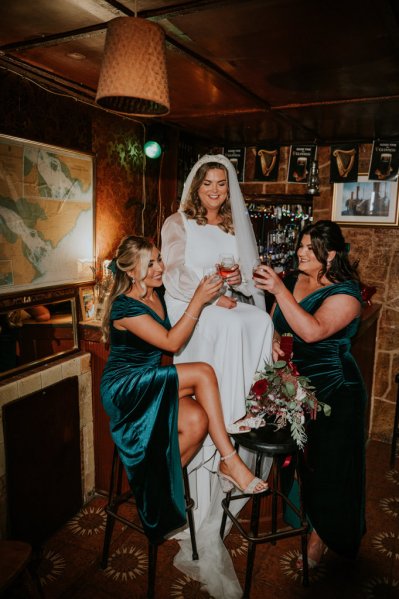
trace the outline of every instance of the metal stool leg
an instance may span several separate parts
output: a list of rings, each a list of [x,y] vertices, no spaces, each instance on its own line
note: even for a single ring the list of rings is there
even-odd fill
[[[112,513],[113,510],[117,511],[117,504],[115,500],[121,493],[123,467],[121,462],[120,462],[116,447],[114,449],[112,462],[111,475],[108,500],[108,504],[105,509],[107,516],[106,527],[104,537],[103,550],[100,565],[102,569],[106,568],[108,563],[109,551],[112,535],[114,529],[115,519]],[[114,488],[116,489],[114,493]]]
[[[392,439],[391,447],[390,464],[390,468],[394,468],[395,464],[396,454],[396,450],[397,440],[399,436],[399,429],[398,431],[399,423],[399,386],[398,387],[395,412]],[[395,382],[399,385],[399,375],[398,373],[395,378]]]
[[[302,564],[303,567],[302,572],[302,582],[303,586],[308,587],[309,585],[308,551],[307,547],[308,541],[308,530],[307,528],[301,536],[301,542]],[[297,461],[295,470],[299,488],[299,498],[301,520],[303,523],[307,522],[306,514],[304,507],[303,494],[301,480],[299,472],[299,462]]]
[[[252,542],[248,540],[249,544],[248,551],[246,572],[244,590],[243,599],[249,599],[251,586],[256,549],[256,543]],[[252,506],[250,526],[250,535],[254,537],[258,536],[261,499],[261,495],[254,494],[252,498]],[[256,457],[255,476],[260,477],[262,454],[257,452]]]
[[[194,503],[190,495],[187,468],[183,468],[183,478],[186,507],[187,518],[189,527],[191,543],[192,547],[192,560],[198,560],[199,558],[197,549],[195,527],[193,513],[193,507]]]
[[[148,546],[148,586],[147,595],[148,599],[153,599],[155,594],[156,565],[157,561],[158,546],[157,544],[149,543]]]

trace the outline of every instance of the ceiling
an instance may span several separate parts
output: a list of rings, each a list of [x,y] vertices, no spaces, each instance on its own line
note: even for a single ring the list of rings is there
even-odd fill
[[[261,142],[300,143],[305,141],[323,144],[346,141],[399,140],[399,0],[137,0],[2,0],[0,4],[0,68],[6,68],[47,87],[94,103],[104,45],[107,22],[118,16],[138,16],[156,21],[165,30],[171,112],[159,120],[217,143],[251,145]]]

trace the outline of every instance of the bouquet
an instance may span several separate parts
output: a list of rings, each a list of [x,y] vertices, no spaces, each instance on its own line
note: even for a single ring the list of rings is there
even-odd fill
[[[314,390],[309,378],[300,375],[295,366],[290,359],[291,353],[285,349],[285,356],[288,360],[280,360],[270,365],[265,363],[264,369],[256,373],[254,383],[247,398],[247,405],[248,411],[257,416],[273,416],[277,429],[281,429],[289,423],[292,437],[300,449],[304,448],[307,438],[305,427],[306,418],[315,419],[318,411],[323,411],[326,416],[330,416],[331,410],[329,405],[317,401]],[[283,335],[282,337],[291,337],[291,340],[286,340],[292,348],[292,335]],[[282,342],[282,347],[288,345]]]

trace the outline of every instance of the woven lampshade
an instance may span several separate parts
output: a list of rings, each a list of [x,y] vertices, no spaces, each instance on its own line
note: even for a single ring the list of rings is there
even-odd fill
[[[169,95],[166,66],[164,33],[161,27],[147,20],[135,17],[119,17],[109,22],[108,27],[96,98],[96,102],[103,107],[121,113],[147,117],[165,115],[170,111]]]

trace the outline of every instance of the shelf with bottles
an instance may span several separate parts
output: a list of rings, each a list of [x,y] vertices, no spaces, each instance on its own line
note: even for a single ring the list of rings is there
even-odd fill
[[[295,250],[298,234],[306,224],[312,221],[312,203],[308,200],[303,200],[299,203],[294,203],[291,197],[289,202],[263,200],[258,196],[256,201],[247,201],[248,210],[257,240],[259,254],[263,261],[268,263],[278,272],[290,270],[293,266],[295,255]]]

